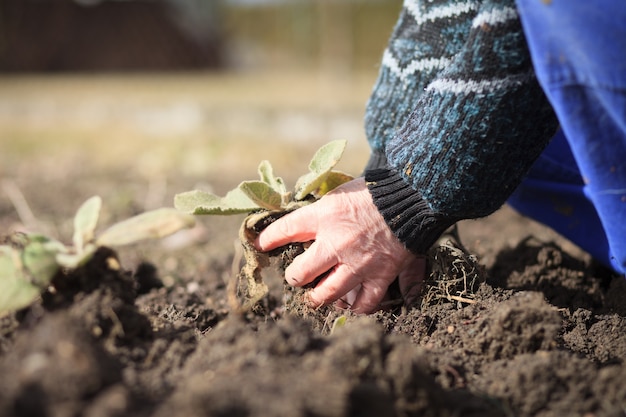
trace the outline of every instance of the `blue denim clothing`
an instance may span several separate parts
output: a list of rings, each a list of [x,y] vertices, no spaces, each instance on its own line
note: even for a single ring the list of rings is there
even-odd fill
[[[508,202],[517,210],[553,228],[587,251],[597,259],[621,273],[626,273],[626,3],[622,0],[517,0],[518,9],[531,54],[537,77],[556,113],[562,129],[537,161],[526,178]]]

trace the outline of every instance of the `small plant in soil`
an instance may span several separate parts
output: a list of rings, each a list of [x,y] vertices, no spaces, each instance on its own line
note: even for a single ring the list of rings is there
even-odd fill
[[[262,269],[270,265],[270,257],[278,255],[281,259],[281,268],[285,268],[293,258],[305,250],[306,244],[291,244],[267,253],[260,253],[255,249],[253,242],[257,235],[266,227],[281,216],[315,201],[338,186],[353,179],[350,175],[333,169],[341,157],[346,147],[346,140],[337,140],[322,146],[314,155],[309,164],[309,171],[297,180],[293,191],[288,190],[282,178],[275,176],[270,162],[262,161],[258,168],[259,180],[243,181],[235,188],[222,197],[203,191],[198,190],[182,193],[175,196],[175,207],[184,212],[196,215],[226,215],[246,213],[247,217],[243,220],[239,234],[243,248],[245,263],[238,275],[237,288],[243,298],[243,309],[251,309],[268,293],[268,286],[263,282]]]
[[[47,290],[56,274],[62,269],[66,272],[74,270],[87,263],[100,247],[117,247],[134,243],[148,239],[157,239],[171,234],[184,228],[192,227],[195,223],[194,217],[183,213],[173,208],[163,208],[143,213],[113,225],[97,236],[95,232],[102,204],[101,197],[95,196],[83,203],[73,219],[74,231],[71,245],[66,245],[55,239],[41,234],[29,233],[18,233],[8,236],[0,247],[0,316],[30,305],[41,293]]]

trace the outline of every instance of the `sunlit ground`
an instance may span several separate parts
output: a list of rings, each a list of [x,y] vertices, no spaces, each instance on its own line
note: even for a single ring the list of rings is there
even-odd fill
[[[3,178],[19,176],[20,172],[35,170],[69,179],[88,173],[122,170],[146,177],[179,175],[214,178],[226,183],[232,175],[233,184],[255,175],[258,162],[263,159],[271,160],[278,174],[289,178],[300,174],[315,149],[325,142],[335,139],[346,139],[350,143],[339,168],[356,175],[362,168],[368,153],[362,126],[364,107],[375,79],[375,73],[367,74],[326,76],[311,72],[258,74],[206,73],[110,75],[6,76],[0,78],[0,174]]]

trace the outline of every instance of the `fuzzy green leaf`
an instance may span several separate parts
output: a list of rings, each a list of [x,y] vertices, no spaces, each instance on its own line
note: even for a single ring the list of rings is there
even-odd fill
[[[315,154],[310,162],[309,167],[310,172],[300,177],[296,183],[294,199],[298,200],[302,200],[309,194],[316,191],[342,156],[347,144],[346,140],[337,140],[328,143],[320,148]]]
[[[282,202],[282,195],[268,184],[262,181],[244,181],[238,187],[255,203],[260,207],[270,210],[276,210],[281,208]]]
[[[316,151],[309,164],[309,168],[311,172],[318,172],[327,171],[333,168],[340,159],[347,145],[347,140],[334,140],[324,145]]]
[[[10,246],[6,245],[2,245],[0,248],[0,279],[4,280],[13,277],[21,277],[21,262],[19,258],[19,252]]]
[[[23,248],[27,246],[35,243],[42,244],[48,251],[57,252],[67,252],[69,249],[62,243],[52,238],[42,234],[34,233],[28,233],[24,234],[18,233],[10,236],[10,240],[18,245],[18,246]]]
[[[61,266],[70,269],[75,269],[81,266],[87,262],[97,250],[97,246],[94,244],[87,244],[80,253],[67,253],[69,252],[58,253],[55,258],[57,263]]]
[[[57,254],[66,250],[63,245],[56,241],[50,239],[44,236],[30,236],[30,243],[25,246],[22,252],[22,263],[32,279],[34,284],[41,288],[46,288],[60,267],[56,259]]]
[[[74,218],[74,227],[73,244],[77,251],[82,251],[83,246],[94,239],[95,231],[102,204],[102,199],[98,196],[93,196],[81,205]]]
[[[283,180],[281,177],[276,177],[273,172],[273,168],[269,161],[265,160],[260,163],[258,170],[261,180],[267,184],[273,189],[277,192],[281,194],[286,194],[287,190]]]
[[[98,246],[120,246],[134,243],[148,239],[158,239],[167,236],[184,228],[189,228],[195,225],[195,220],[193,216],[179,211],[173,208],[163,208],[146,212],[116,224],[112,226],[104,232],[97,238],[96,242]]]
[[[341,185],[354,179],[351,175],[338,171],[330,171],[326,177],[321,183],[316,190],[312,192],[316,198],[320,198],[337,187]]]
[[[182,193],[175,195],[174,204],[177,209],[190,214],[201,215],[226,215],[248,213],[261,207],[255,204],[241,189],[237,188],[227,193],[225,197],[220,197],[208,192],[197,190]]]
[[[38,288],[27,281],[24,276],[19,266],[19,260],[16,264],[16,258],[19,258],[19,254],[15,250],[8,246],[0,246],[0,317],[7,313],[27,306],[31,303],[38,297],[40,292]]]

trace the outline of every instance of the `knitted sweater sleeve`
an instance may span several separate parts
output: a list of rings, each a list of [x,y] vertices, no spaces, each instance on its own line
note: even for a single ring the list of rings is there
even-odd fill
[[[535,77],[514,0],[423,0],[407,0],[383,57],[383,65],[366,111],[366,132],[373,152],[364,174],[375,204],[397,237],[414,253],[424,253],[448,227],[458,220],[486,216],[499,208],[513,191],[555,132],[557,120]]]

